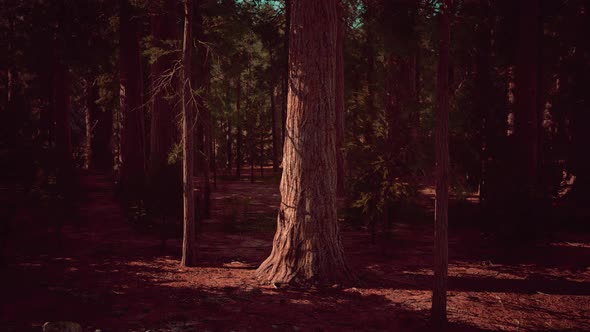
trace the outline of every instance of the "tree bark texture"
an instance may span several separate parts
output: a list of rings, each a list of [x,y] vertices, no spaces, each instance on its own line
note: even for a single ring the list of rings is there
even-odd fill
[[[336,211],[336,121],[335,108],[336,70],[337,0],[316,1],[312,0],[292,0],[291,5],[291,25],[289,51],[289,86],[287,118],[287,135],[284,148],[283,173],[280,186],[282,200],[277,220],[277,228],[271,254],[258,268],[257,275],[261,281],[275,283],[288,283],[301,285],[338,283],[350,281],[350,273],[346,263],[338,231]]]
[[[283,41],[284,43],[284,56],[283,63],[284,67],[282,85],[282,108],[281,112],[282,116],[282,144],[284,150],[284,146],[286,137],[286,124],[287,112],[289,84],[289,70],[290,44],[291,14],[291,4],[292,0],[285,0],[285,33]]]

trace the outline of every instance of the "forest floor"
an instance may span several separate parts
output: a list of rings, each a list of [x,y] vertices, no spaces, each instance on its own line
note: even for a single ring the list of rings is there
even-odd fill
[[[39,331],[45,321],[76,321],[87,331],[260,331],[430,331],[428,324],[432,279],[432,228],[431,224],[397,223],[389,238],[372,245],[367,231],[343,230],[342,237],[349,264],[360,280],[355,287],[304,290],[260,285],[254,278],[255,268],[270,252],[279,197],[277,182],[272,180],[255,182],[220,180],[213,195],[212,218],[206,222],[198,240],[199,267],[180,268],[180,240],[169,240],[163,251],[157,235],[139,232],[131,226],[113,196],[113,185],[108,177],[98,174],[84,174],[81,180],[85,194],[79,210],[79,223],[64,225],[60,240],[50,232],[37,232],[39,220],[21,211],[9,243],[7,262],[2,268],[0,329],[4,331]],[[450,247],[448,312],[451,331],[475,331],[590,330],[590,234],[555,233],[553,238],[516,250],[494,246],[480,231],[462,227],[450,231]]]

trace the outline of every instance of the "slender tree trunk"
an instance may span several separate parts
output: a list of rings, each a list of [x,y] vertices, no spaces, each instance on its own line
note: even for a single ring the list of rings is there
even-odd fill
[[[264,132],[261,127],[260,132],[260,152],[259,157],[260,175],[262,179],[264,175]],[[260,126],[262,127],[262,119],[260,122]]]
[[[126,192],[135,198],[140,195],[145,178],[145,151],[144,118],[142,106],[142,80],[139,39],[136,21],[132,14],[132,9],[127,0],[120,0],[120,104],[122,116],[121,152],[122,164],[120,183]]]
[[[194,19],[193,26],[194,38],[198,41],[196,49],[197,53],[194,59],[196,62],[193,74],[193,82],[200,93],[196,96],[197,104],[197,126],[196,137],[197,155],[195,165],[195,170],[199,180],[199,198],[197,201],[201,203],[198,207],[201,217],[205,218],[209,218],[210,212],[210,185],[209,181],[210,165],[210,146],[211,116],[207,103],[210,75],[209,52],[205,45],[206,41],[203,25],[203,17],[201,11],[201,0],[197,0],[194,4]]]
[[[287,129],[287,137],[284,149],[284,169],[280,186],[282,199],[277,220],[277,229],[271,254],[256,271],[260,280],[273,283],[288,283],[304,285],[315,284],[330,284],[350,281],[351,275],[344,258],[344,254],[339,235],[336,212],[336,160],[335,99],[337,12],[337,0],[316,1],[312,0],[291,0],[290,60]]]
[[[277,130],[277,120],[275,102],[274,87],[271,86],[270,93],[270,101],[271,123],[272,149],[273,157],[273,172],[278,172],[279,166],[279,146]]]
[[[365,53],[367,64],[366,78],[367,82],[367,95],[365,100],[367,111],[367,120],[364,126],[365,130],[364,135],[367,143],[372,144],[374,133],[373,124],[376,117],[375,106],[375,82],[374,78],[375,64],[375,53],[373,43],[373,37],[374,33],[371,20],[375,16],[373,0],[364,0],[363,2],[366,9],[364,19],[367,26],[365,45]]]
[[[437,326],[446,325],[447,315],[447,289],[448,267],[448,201],[449,173],[448,123],[449,109],[449,72],[450,46],[450,15],[452,0],[444,0],[440,16],[440,30],[439,58],[437,79],[438,107],[436,117],[435,139],[436,147],[435,151],[436,165],[436,191],[434,261],[434,286],[432,302],[432,321]]]
[[[85,116],[85,122],[84,161],[84,169],[89,170],[93,156],[92,155],[92,143],[93,137],[92,133],[93,129],[93,123],[91,117],[91,109],[94,105],[94,100],[91,96],[91,92],[93,83],[90,79],[85,79],[85,95],[86,99]]]
[[[388,176],[387,181],[390,183],[396,183],[395,177],[400,175],[395,166],[401,162],[407,162],[406,160],[402,161],[398,160],[403,156],[400,152],[401,147],[406,145],[400,133],[401,125],[400,115],[403,108],[402,101],[403,96],[408,92],[403,89],[403,82],[405,79],[402,69],[404,60],[392,52],[387,55],[385,67],[386,71],[385,84],[385,98],[384,102],[385,108],[385,118],[387,125],[387,130],[386,143],[387,149],[386,156],[388,171]],[[393,223],[392,216],[393,207],[389,203],[384,207],[383,214],[382,226],[384,230],[389,230]],[[371,226],[371,235],[372,243],[375,243],[377,228],[377,221],[373,220]]]
[[[279,151],[277,129],[277,120],[275,102],[275,89],[274,82],[271,82],[270,87],[270,102],[271,124],[272,148],[272,154],[273,172],[277,172],[279,167]],[[272,47],[269,47],[269,53],[271,72],[273,68],[273,56]]]
[[[186,266],[194,266],[196,262],[195,224],[194,197],[193,161],[194,157],[193,141],[194,137],[194,113],[191,98],[192,90],[190,85],[191,71],[191,51],[192,39],[191,28],[193,11],[192,8],[192,0],[184,0],[184,35],[182,56],[183,68],[180,76],[182,91],[182,109],[183,151],[183,210],[184,214],[183,223],[184,227],[183,232],[182,256],[181,265]]]
[[[54,109],[55,107],[53,97],[53,88],[42,89],[42,100],[45,101],[45,107],[42,108],[39,115],[39,136],[40,144],[46,144],[52,142],[53,138],[53,126],[52,126],[54,114]],[[41,67],[39,76],[40,83],[44,86],[51,87],[53,85],[55,65]],[[46,61],[50,64],[54,64],[56,60],[56,41],[54,37],[51,38],[51,51],[47,53]],[[7,107],[12,108],[10,104]],[[11,34],[15,32],[11,30]],[[7,54],[10,56],[12,52]],[[15,80],[13,76],[11,80]],[[12,104],[12,96],[10,99]]]
[[[231,111],[228,106],[227,121],[226,141],[227,159],[227,170],[231,171],[232,162],[233,158],[232,153],[232,134],[231,119],[230,115]],[[228,103],[231,99],[231,87],[230,80],[226,78],[226,103],[230,104]]]
[[[250,182],[253,183],[254,183],[254,173],[255,163],[255,159],[254,157],[256,153],[255,152],[256,148],[255,147],[255,143],[251,143],[253,144],[251,149],[250,152],[250,167],[251,165]],[[254,140],[255,138],[253,137],[250,139]]]
[[[400,91],[401,85],[397,83],[403,79],[400,68],[402,60],[395,53],[391,53],[386,57],[385,98],[385,118],[387,125],[387,137],[386,139],[388,148],[394,156],[397,156],[395,147],[400,145],[398,141],[400,128],[398,124],[401,110],[401,105],[400,96],[406,91]]]
[[[85,142],[85,169],[95,169],[106,170],[110,164],[111,158],[109,151],[110,130],[112,125],[112,119],[109,112],[101,112],[96,103],[99,97],[98,85],[90,78],[86,80],[85,93],[86,102],[85,113],[85,125],[86,129]]]
[[[206,101],[210,92],[210,65],[207,58],[203,66],[203,73],[204,79],[203,90],[205,94],[204,98],[203,111],[202,118],[203,116],[204,138],[204,148],[203,155],[204,153],[203,176],[204,192],[203,213],[203,217],[207,219],[210,218],[211,194],[211,185],[210,180],[212,149],[212,125],[211,112]]]
[[[148,172],[152,178],[167,164],[168,155],[172,147],[174,140],[174,122],[173,105],[166,98],[166,93],[162,87],[157,86],[160,81],[163,74],[173,66],[174,58],[173,54],[167,54],[158,58],[151,66],[151,80],[153,99],[151,116],[150,137],[150,159]],[[152,16],[151,23],[152,36],[155,42],[161,47],[166,48],[163,41],[168,41],[176,39],[175,32],[175,22],[171,15],[175,10],[175,1],[171,0],[158,0],[153,8],[156,13]]]
[[[479,187],[480,189],[480,205],[483,207],[487,206],[487,200],[489,195],[488,182],[493,181],[490,177],[491,173],[489,171],[491,166],[489,160],[495,156],[491,149],[493,145],[491,141],[496,135],[497,131],[494,125],[496,114],[494,114],[490,94],[493,90],[493,85],[491,79],[491,44],[492,40],[489,14],[489,0],[481,0],[480,2],[482,19],[478,25],[476,31],[478,36],[476,48],[475,63],[476,67],[475,78],[476,97],[477,108],[480,112],[481,128],[479,146],[481,150],[481,174]]]
[[[227,170],[231,171],[232,159],[233,159],[232,152],[232,134],[231,121],[229,118],[229,114],[228,117],[227,121],[226,140],[227,160]]]
[[[409,117],[411,129],[410,133],[411,137],[411,146],[418,148],[418,144],[420,133],[420,114],[418,90],[419,84],[419,79],[418,50],[414,50],[410,56],[408,65],[409,73],[408,71],[409,89],[409,93],[408,97],[409,101],[409,104],[413,106],[412,111]]]
[[[212,134],[212,154],[211,165],[213,173],[213,188],[217,190],[217,151],[218,147],[217,146],[217,142],[216,138]],[[219,127],[222,127],[221,123]]]
[[[241,80],[238,76],[236,89],[237,91],[236,109],[237,117],[237,122],[236,129],[237,127],[236,146],[236,176],[239,180],[241,174],[242,158],[242,137],[241,120],[240,109],[241,87]]]
[[[336,63],[335,94],[336,98],[335,102],[336,122],[336,142],[337,164],[337,196],[344,196],[345,176],[345,168],[344,161],[345,159],[343,146],[344,142],[344,120],[345,116],[344,85],[344,73],[343,40],[344,28],[343,5],[341,1],[338,2],[338,16],[336,42]]]
[[[62,173],[63,177],[68,177],[73,168],[70,117],[70,80],[68,67],[56,61],[54,69],[53,95],[55,110],[54,109],[55,132],[55,139],[56,147],[59,163],[59,168]]]

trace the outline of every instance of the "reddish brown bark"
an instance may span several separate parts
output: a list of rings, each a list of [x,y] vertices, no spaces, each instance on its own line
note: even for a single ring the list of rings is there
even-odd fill
[[[286,136],[286,122],[287,114],[288,96],[289,69],[290,45],[289,41],[290,37],[291,21],[291,0],[285,0],[285,33],[283,41],[284,43],[284,63],[283,61],[284,68],[283,75],[283,79],[281,83],[282,91],[282,112],[281,110],[282,118],[282,144],[284,148]]]
[[[285,141],[283,165],[284,169],[280,187],[282,200],[277,220],[277,229],[271,254],[257,270],[257,277],[264,282],[301,284],[299,285],[342,283],[350,280],[350,272],[345,262],[343,250],[338,232],[336,212],[336,160],[335,99],[337,12],[337,0],[316,1],[310,0],[293,0],[291,4],[291,17],[292,27],[289,48],[289,86],[287,120],[287,137]]]

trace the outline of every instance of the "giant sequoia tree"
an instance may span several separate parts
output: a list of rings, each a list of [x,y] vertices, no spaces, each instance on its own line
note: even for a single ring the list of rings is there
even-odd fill
[[[290,3],[291,25],[289,51],[289,85],[284,154],[284,169],[280,187],[282,198],[277,220],[277,228],[271,254],[256,271],[259,279],[269,282],[303,284],[326,284],[345,281],[350,278],[338,232],[336,209],[336,147],[335,80],[338,15],[338,0],[315,1],[311,0],[295,0]]]

